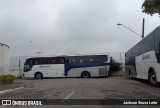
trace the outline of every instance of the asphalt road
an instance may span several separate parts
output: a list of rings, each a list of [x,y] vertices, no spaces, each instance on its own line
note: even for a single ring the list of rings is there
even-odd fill
[[[158,87],[153,87],[149,85],[144,81],[132,80],[124,78],[118,78],[112,77],[114,78],[91,78],[87,79],[79,78],[63,78],[51,79],[31,80],[18,80],[15,82],[22,83],[23,83],[24,89],[19,90],[12,92],[0,95],[0,99],[60,99],[65,101],[68,99],[160,99],[160,88]],[[86,105],[54,105],[54,108],[65,107],[71,108],[73,107],[82,108],[86,107],[93,108],[111,108],[109,107],[116,108],[120,108],[118,107],[125,108],[142,108],[140,107],[149,108],[159,108],[160,106],[141,105],[134,105],[130,106],[126,105]],[[53,108],[53,106],[0,106],[2,108],[49,108]]]

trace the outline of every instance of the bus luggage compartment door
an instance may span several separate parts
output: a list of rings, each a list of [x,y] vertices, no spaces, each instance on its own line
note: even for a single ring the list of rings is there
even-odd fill
[[[108,72],[107,68],[99,68],[99,76],[108,76]]]

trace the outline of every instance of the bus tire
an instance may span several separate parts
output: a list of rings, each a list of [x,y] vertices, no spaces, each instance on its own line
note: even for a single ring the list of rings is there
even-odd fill
[[[35,75],[35,79],[42,79],[43,78],[43,74],[41,72],[37,72]]]
[[[86,71],[85,71],[81,73],[81,77],[84,78],[89,78],[90,77],[90,73]]]
[[[156,74],[152,69],[149,73],[148,80],[149,84],[153,86],[158,86],[159,84],[157,81]]]

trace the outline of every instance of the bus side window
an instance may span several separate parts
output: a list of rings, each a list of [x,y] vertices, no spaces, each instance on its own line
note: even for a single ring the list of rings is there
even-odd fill
[[[38,65],[38,60],[35,60],[35,65]]]
[[[93,63],[93,58],[89,58],[89,62],[92,63]]]
[[[69,63],[69,59],[67,57],[65,60],[65,63]]]
[[[46,59],[46,64],[50,64],[50,59]]]
[[[47,63],[45,58],[44,60],[43,58],[43,64],[46,64]]]
[[[64,58],[62,57],[60,58],[59,59],[59,64],[64,64]]]
[[[75,63],[75,59],[72,59],[72,63]]]
[[[83,63],[84,61],[82,57],[80,60],[80,63]]]
[[[102,62],[102,59],[100,57],[98,61],[101,62]]]
[[[51,59],[46,59],[46,64],[52,64],[51,61]]]
[[[107,62],[108,60],[108,56],[101,56],[101,62]]]
[[[39,64],[43,64],[43,59],[42,58],[39,60]]]
[[[97,63],[98,61],[97,57],[94,57],[94,63]]]
[[[31,60],[29,63],[30,67],[31,66],[33,65],[33,61]]]
[[[62,59],[61,63],[63,64],[64,63],[64,59]]]
[[[54,64],[55,62],[55,60],[53,59],[51,59],[51,64]]]
[[[86,57],[86,62],[89,63],[90,63],[90,57]]]
[[[75,63],[75,59],[74,58],[70,58],[72,59],[69,59],[69,63]]]
[[[84,59],[84,63],[87,63],[87,57],[84,56],[83,59]]]

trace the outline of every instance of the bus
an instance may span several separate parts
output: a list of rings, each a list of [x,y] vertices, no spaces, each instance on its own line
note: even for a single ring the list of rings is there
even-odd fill
[[[129,78],[137,78],[141,79],[148,80],[149,84],[150,84],[154,86],[158,86],[160,81],[160,26],[155,29],[154,28],[153,32],[152,32],[139,42],[133,47],[128,51],[125,54],[125,64],[127,75],[128,73]]]
[[[108,74],[110,66],[109,60],[107,55],[85,55],[81,56],[65,56],[47,57],[39,57],[29,58],[25,61],[24,66],[24,74],[23,74],[25,78],[31,78],[40,79],[48,77],[80,77],[84,78],[95,77],[104,76],[108,76]]]

